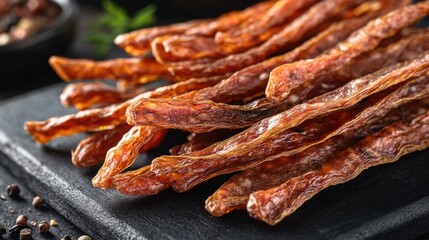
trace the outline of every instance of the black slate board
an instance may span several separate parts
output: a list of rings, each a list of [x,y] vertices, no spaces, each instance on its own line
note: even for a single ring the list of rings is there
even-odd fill
[[[212,217],[204,209],[204,200],[228,177],[221,177],[208,182],[186,193],[179,194],[168,190],[156,196],[142,197],[126,197],[112,191],[103,191],[92,187],[90,181],[96,170],[78,170],[71,165],[69,152],[80,137],[57,140],[45,147],[35,144],[21,127],[26,120],[41,120],[51,116],[67,113],[58,103],[58,96],[64,85],[58,84],[8,101],[0,105],[0,163],[32,189],[35,193],[45,196],[49,204],[74,224],[97,239],[280,239],[410,239],[426,233],[429,228],[429,173],[429,150],[412,154],[403,158],[398,163],[371,168],[351,182],[324,190],[290,217],[273,227],[249,218],[244,210],[219,218]],[[157,152],[145,157],[150,158],[162,152]]]

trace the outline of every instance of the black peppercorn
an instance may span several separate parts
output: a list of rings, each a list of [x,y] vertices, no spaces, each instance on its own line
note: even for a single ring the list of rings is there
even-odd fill
[[[22,215],[18,216],[18,217],[16,221],[16,224],[21,226],[25,226],[27,222],[28,219],[27,216],[23,215]]]
[[[70,236],[66,235],[60,239],[63,240],[72,240],[72,238]]]
[[[38,196],[35,196],[32,201],[32,205],[37,208],[42,206],[43,202],[44,202],[42,198]]]
[[[47,224],[49,223],[45,221],[41,221],[38,225],[39,232],[44,233],[48,232],[50,228],[49,224]]]
[[[92,240],[92,238],[86,235],[83,235],[79,237],[78,240]]]
[[[8,185],[6,189],[8,196],[12,197],[16,197],[18,196],[20,192],[20,188],[15,184],[12,184]]]
[[[32,238],[31,236],[32,232],[31,229],[27,228],[25,228],[21,230],[19,235],[19,239],[22,240],[28,240]]]

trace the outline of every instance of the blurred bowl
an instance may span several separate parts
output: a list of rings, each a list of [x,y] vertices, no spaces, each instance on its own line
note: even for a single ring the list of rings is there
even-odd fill
[[[63,53],[71,43],[74,33],[77,21],[78,9],[76,2],[73,0],[50,0],[60,6],[61,11],[52,24],[46,29],[38,33],[23,40],[9,43],[0,47],[0,70],[2,75],[17,77],[33,74],[42,69],[48,69],[48,59],[51,55]]]

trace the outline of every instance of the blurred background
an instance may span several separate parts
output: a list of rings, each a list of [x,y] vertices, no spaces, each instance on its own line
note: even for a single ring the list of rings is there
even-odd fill
[[[231,10],[244,8],[258,1],[254,0],[237,0],[233,1],[221,0],[167,0],[151,1],[117,0],[104,1],[96,0],[54,0],[58,5],[63,7],[61,12],[44,31],[45,37],[39,41],[34,41],[33,35],[20,42],[2,45],[2,28],[11,30],[13,24],[23,26],[30,29],[29,24],[23,24],[22,17],[18,20],[11,14],[12,10],[6,10],[2,12],[6,5],[17,4],[23,8],[34,8],[32,15],[38,11],[37,7],[41,8],[46,0],[0,0],[0,101],[44,86],[56,83],[61,81],[48,66],[48,58],[52,55],[60,55],[75,58],[86,58],[98,60],[117,57],[126,55],[122,50],[114,46],[108,32],[114,33],[119,29],[101,29],[97,24],[103,16],[110,13],[108,8],[106,11],[106,3],[114,6],[110,11],[125,10],[129,17],[137,16],[145,7],[149,6],[147,10],[153,18],[148,21],[140,21],[142,26],[155,25],[160,25],[197,18],[205,18],[214,17]]]

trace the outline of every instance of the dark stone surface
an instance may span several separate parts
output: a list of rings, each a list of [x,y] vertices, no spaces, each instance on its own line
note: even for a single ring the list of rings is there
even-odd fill
[[[32,200],[35,195],[32,191],[22,184],[18,179],[13,176],[4,168],[0,167],[0,226],[6,226],[9,228],[15,225],[15,222],[18,216],[22,214],[28,217],[27,225],[32,231],[33,239],[59,239],[65,235],[69,235],[76,239],[83,233],[66,219],[45,203],[39,208],[34,208],[31,203]],[[58,226],[50,228],[49,232],[44,234],[40,234],[37,229],[37,227],[30,225],[31,221],[38,223],[43,220],[48,222],[52,219],[58,222]],[[13,183],[18,184],[21,191],[18,197],[10,198],[6,193],[6,186]],[[4,165],[7,161],[1,153],[0,155],[0,163]]]
[[[44,196],[51,206],[77,226],[97,239],[280,239],[410,239],[421,235],[429,230],[429,171],[428,150],[408,155],[396,163],[372,168],[366,171],[351,182],[325,190],[309,201],[293,215],[274,227],[259,222],[248,217],[245,211],[236,212],[220,218],[211,217],[204,209],[204,200],[228,177],[221,177],[205,183],[186,193],[180,194],[168,190],[156,196],[144,197],[126,197],[112,191],[103,191],[92,187],[90,181],[96,170],[77,170],[70,162],[70,151],[75,145],[80,137],[61,139],[57,140],[43,147],[33,142],[21,127],[26,120],[39,120],[68,112],[58,105],[58,96],[64,84],[52,86],[14,99],[7,100],[0,105],[0,148],[3,153],[1,164],[37,194]],[[152,153],[143,157],[149,159],[156,154]]]

